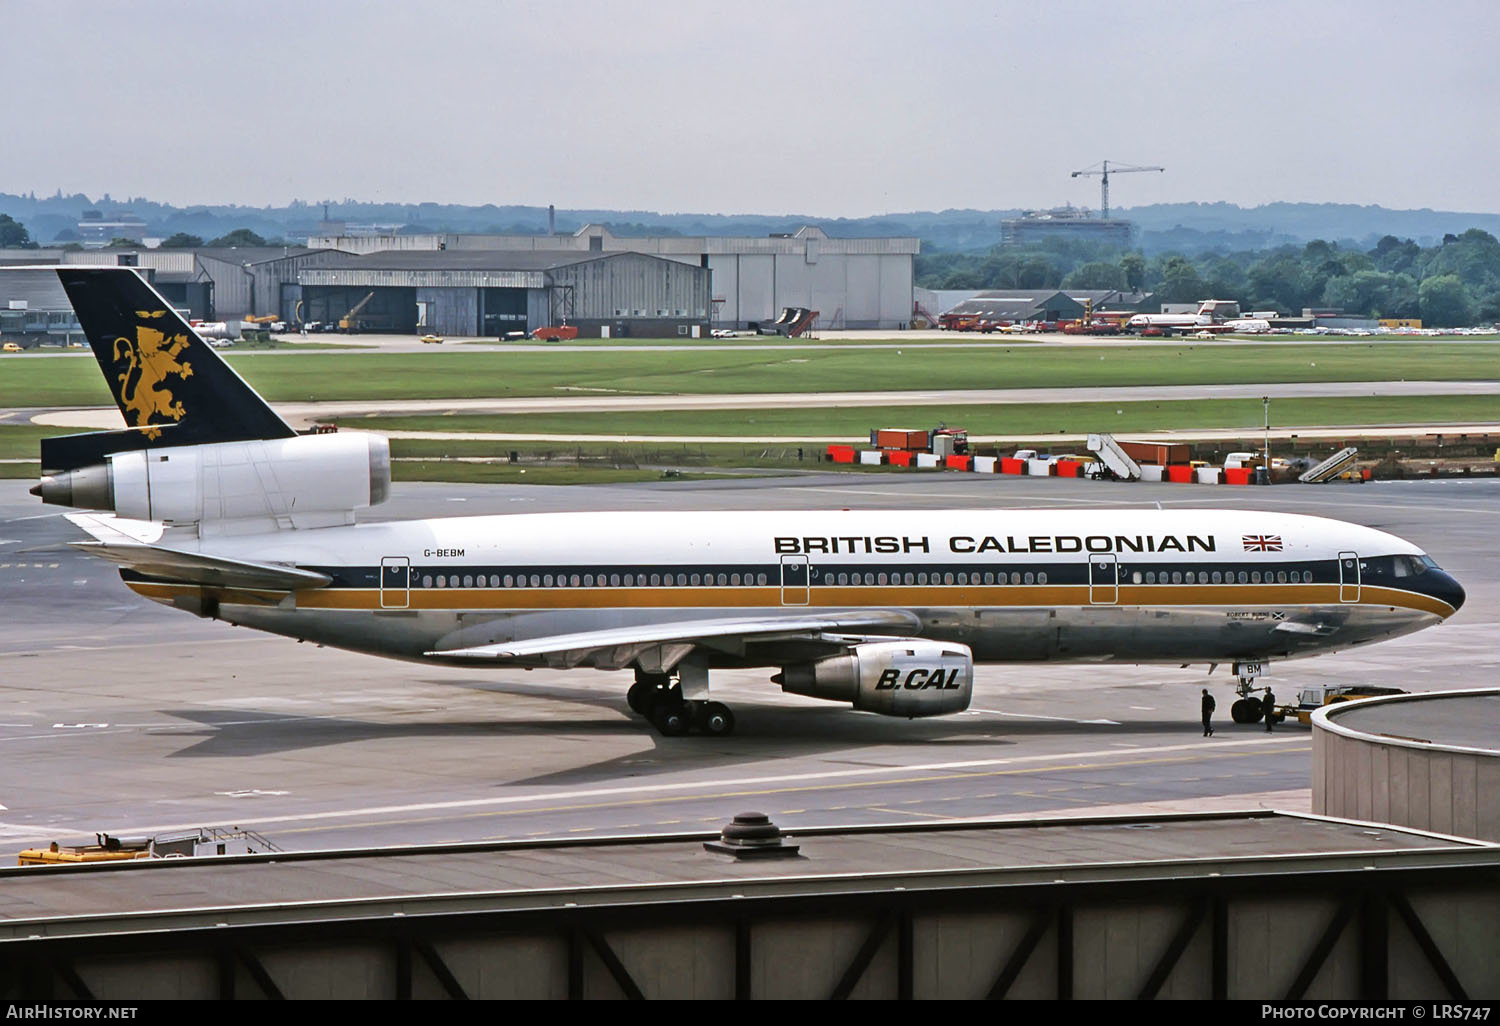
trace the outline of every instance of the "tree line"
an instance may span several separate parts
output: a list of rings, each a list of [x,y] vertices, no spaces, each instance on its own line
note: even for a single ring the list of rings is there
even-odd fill
[[[1237,299],[1243,309],[1297,314],[1304,308],[1339,308],[1351,315],[1384,318],[1421,318],[1425,326],[1452,327],[1500,321],[1500,241],[1484,230],[1470,229],[1429,248],[1386,234],[1367,252],[1320,240],[1266,250],[1188,255],[1169,253],[1151,258],[1098,243],[1054,239],[1028,247],[994,247],[984,254],[936,253],[916,257],[916,285],[936,289],[1036,289],[1057,288],[1138,290],[1153,293],[1152,303],[1192,302],[1207,298]]]

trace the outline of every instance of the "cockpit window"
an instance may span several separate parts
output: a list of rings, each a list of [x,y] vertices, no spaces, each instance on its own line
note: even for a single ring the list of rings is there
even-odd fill
[[[1369,578],[1392,577],[1399,580],[1405,580],[1418,577],[1437,566],[1428,556],[1396,555],[1369,558],[1361,561],[1361,575]]]

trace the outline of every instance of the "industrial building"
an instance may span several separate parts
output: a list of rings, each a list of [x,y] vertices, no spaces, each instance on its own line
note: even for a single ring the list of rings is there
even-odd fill
[[[280,311],[286,320],[334,322],[358,307],[359,330],[497,337],[564,323],[591,337],[703,337],[709,330],[709,271],[703,267],[634,252],[560,252],[540,250],[443,249],[376,252],[357,256],[348,254],[298,269],[296,283],[282,285]]]
[[[299,268],[318,265],[348,255],[299,247],[207,247],[192,249],[39,250],[0,254],[0,265],[136,266],[168,302],[191,318],[206,320],[240,320],[251,316],[279,313],[284,286],[296,283]],[[5,333],[63,335],[79,332],[72,309],[54,274],[7,275],[4,295],[0,293],[0,308],[17,307],[30,312],[24,326],[0,324]]]
[[[1130,249],[1134,227],[1132,222],[1119,219],[1092,217],[1088,209],[1068,206],[1042,211],[1026,211],[1020,217],[1001,220],[1001,245],[1007,247],[1032,245],[1054,239],[1106,244],[1122,249]]]
[[[981,291],[943,311],[940,315],[945,326],[960,319],[976,323],[1003,324],[1065,321],[1082,319],[1086,313],[1099,314],[1109,312],[1139,312],[1151,298],[1150,293],[1109,290],[1010,289]]]
[[[574,233],[546,235],[331,235],[314,237],[307,246],[28,251],[26,263],[139,266],[167,300],[196,319],[230,321],[273,314],[288,323],[337,323],[358,306],[359,330],[496,336],[565,322],[587,336],[694,337],[716,328],[750,329],[774,321],[786,307],[818,311],[814,327],[902,330],[912,320],[915,238],[833,239],[816,226],[767,237],[621,237],[601,225],[588,225]],[[77,330],[66,304],[56,311],[46,295],[0,297],[28,302],[30,309],[59,315],[49,331]]]
[[[775,319],[784,307],[802,307],[819,311],[817,327],[832,329],[903,329],[911,323],[915,256],[921,245],[916,237],[833,239],[816,226],[804,226],[796,232],[765,237],[687,236],[624,237],[614,234],[607,226],[590,224],[571,234],[529,235],[478,235],[432,234],[368,236],[316,236],[309,240],[310,248],[366,253],[479,250],[510,254],[521,252],[558,255],[635,253],[707,269],[712,274],[711,321],[715,328],[746,328]]]

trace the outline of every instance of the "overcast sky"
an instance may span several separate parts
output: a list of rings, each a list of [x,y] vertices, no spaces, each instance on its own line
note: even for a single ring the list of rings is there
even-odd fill
[[[1500,6],[1489,0],[907,0],[540,0],[293,0],[77,2],[0,0],[5,122],[0,191],[149,197],[171,203],[283,204],[293,199],[522,204],[670,212],[781,213],[853,217],[912,210],[1098,205],[1098,181],[1068,175],[1101,159],[1168,169],[1111,178],[1112,203],[1315,201],[1500,213],[1495,113],[1500,94]]]

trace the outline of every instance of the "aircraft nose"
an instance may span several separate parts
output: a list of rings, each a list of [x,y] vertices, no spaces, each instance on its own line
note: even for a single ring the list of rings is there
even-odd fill
[[[1464,588],[1451,576],[1447,572],[1440,571],[1431,571],[1426,575],[1432,579],[1429,585],[1429,590],[1433,596],[1451,605],[1455,613],[1461,608],[1465,601],[1466,595]]]

